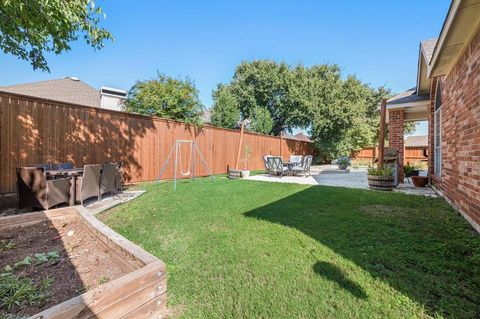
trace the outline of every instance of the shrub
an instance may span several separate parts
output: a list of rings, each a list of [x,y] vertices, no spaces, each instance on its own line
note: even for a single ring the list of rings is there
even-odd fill
[[[411,163],[407,162],[405,166],[404,164],[404,173],[407,175],[411,175],[415,169],[415,166],[409,164]]]
[[[368,175],[377,176],[392,177],[394,172],[392,167],[385,167],[381,169],[379,169],[376,167],[369,167],[368,170]]]

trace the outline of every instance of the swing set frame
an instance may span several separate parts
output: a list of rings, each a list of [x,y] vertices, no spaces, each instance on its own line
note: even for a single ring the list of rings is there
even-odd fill
[[[194,140],[176,140],[170,151],[168,156],[160,171],[157,181],[159,182],[166,169],[168,165],[174,165],[174,174],[173,178],[174,184],[174,190],[176,190],[177,174],[179,164],[180,166],[180,175],[185,176],[192,175],[191,179],[194,180],[195,178],[195,171],[196,163],[203,164],[205,167],[212,181],[215,181],[211,171],[204,158],[197,144]],[[189,144],[190,150],[187,172],[183,172],[182,157],[182,153],[181,146],[184,144]],[[199,156],[199,161],[197,162],[195,158],[197,152]],[[174,160],[172,164],[171,162],[172,156],[174,156]]]

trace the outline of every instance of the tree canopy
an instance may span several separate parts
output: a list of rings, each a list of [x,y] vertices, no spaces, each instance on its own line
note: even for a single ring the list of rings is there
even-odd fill
[[[386,88],[374,88],[353,76],[344,77],[337,65],[324,64],[307,67],[301,65],[291,66],[285,63],[277,63],[273,61],[259,60],[261,61],[243,62],[238,66],[230,83],[219,86],[213,95],[214,104],[213,117],[217,119],[223,118],[227,108],[224,95],[228,95],[228,109],[233,115],[235,107],[241,119],[248,118],[252,120],[251,130],[263,133],[277,135],[284,131],[290,131],[294,128],[308,129],[321,154],[325,159],[343,155],[350,155],[351,151],[358,150],[365,146],[374,144],[378,135],[379,118],[378,107],[382,99],[387,97],[390,93]],[[227,127],[218,119],[214,124]]]
[[[200,117],[203,111],[203,106],[199,99],[197,90],[194,83],[189,79],[177,79],[158,73],[156,78],[149,80],[136,82],[129,91],[124,107],[125,111],[134,112],[140,114],[172,119],[193,124],[200,124]]]
[[[48,51],[57,54],[70,50],[69,43],[78,39],[81,34],[86,43],[95,49],[102,48],[106,39],[113,39],[111,34],[99,25],[102,9],[95,6],[94,0],[71,0],[67,1],[57,0],[0,0],[0,47],[4,53],[15,55],[21,59],[29,61],[34,69],[49,70],[45,55]]]
[[[232,129],[237,127],[237,124],[240,120],[240,110],[239,105],[237,99],[233,96],[228,87],[222,86],[224,85],[219,85],[213,94],[214,105],[213,108],[214,112],[212,114],[211,121],[213,125],[226,128],[230,128]]]

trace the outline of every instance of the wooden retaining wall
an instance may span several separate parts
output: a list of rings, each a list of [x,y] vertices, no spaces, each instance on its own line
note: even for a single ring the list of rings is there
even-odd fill
[[[97,241],[98,245],[102,245],[112,258],[112,262],[118,264],[127,274],[98,286],[84,293],[53,306],[29,318],[38,319],[96,318],[167,318],[167,272],[165,263],[126,239],[102,223],[82,206],[76,206],[45,211],[15,215],[0,218],[0,232],[9,229],[13,229],[40,223],[47,223],[53,220],[64,220],[74,218],[78,218],[85,228]]]
[[[2,92],[0,90],[0,193],[16,192],[15,168],[31,164],[51,162],[71,162],[80,167],[86,164],[102,163],[107,161],[122,162],[124,166],[125,181],[130,182],[138,182],[155,180],[175,140],[182,139],[195,140],[214,174],[226,173],[228,166],[234,167],[239,140],[239,131],[206,126],[199,128],[164,119],[65,103],[32,97]],[[262,156],[269,154],[287,157],[292,154],[300,154],[305,155],[313,153],[313,143],[245,132],[242,150],[247,145],[251,147],[252,153],[248,168],[254,170],[263,168]],[[183,153],[184,171],[187,171],[188,153],[186,147]],[[168,179],[173,177],[173,168],[168,168],[163,177]],[[206,175],[206,170],[199,165],[196,174]],[[240,168],[247,164],[243,160]]]

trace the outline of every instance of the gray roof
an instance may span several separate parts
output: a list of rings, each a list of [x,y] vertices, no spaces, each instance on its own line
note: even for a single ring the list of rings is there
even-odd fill
[[[422,136],[408,136],[405,140],[405,147],[428,147],[428,136],[426,135]]]
[[[437,42],[438,38],[433,38],[421,42],[421,47],[425,57],[427,65],[428,64],[429,64],[431,60],[433,53],[435,47]]]
[[[67,78],[36,82],[0,87],[0,91],[25,95],[35,97],[81,105],[97,107],[100,107],[101,103],[101,99],[100,92],[91,86],[75,78],[65,77]]]
[[[397,104],[410,103],[423,101],[428,100],[430,99],[429,95],[417,95],[416,92],[416,87],[414,87],[389,99],[387,102],[387,105],[393,105]]]
[[[312,142],[312,140],[308,136],[301,132],[298,133],[293,136],[298,140],[310,142]]]
[[[282,132],[281,134],[283,138],[296,140],[303,141],[312,142],[309,137],[300,132],[295,135],[290,134],[285,132]]]

